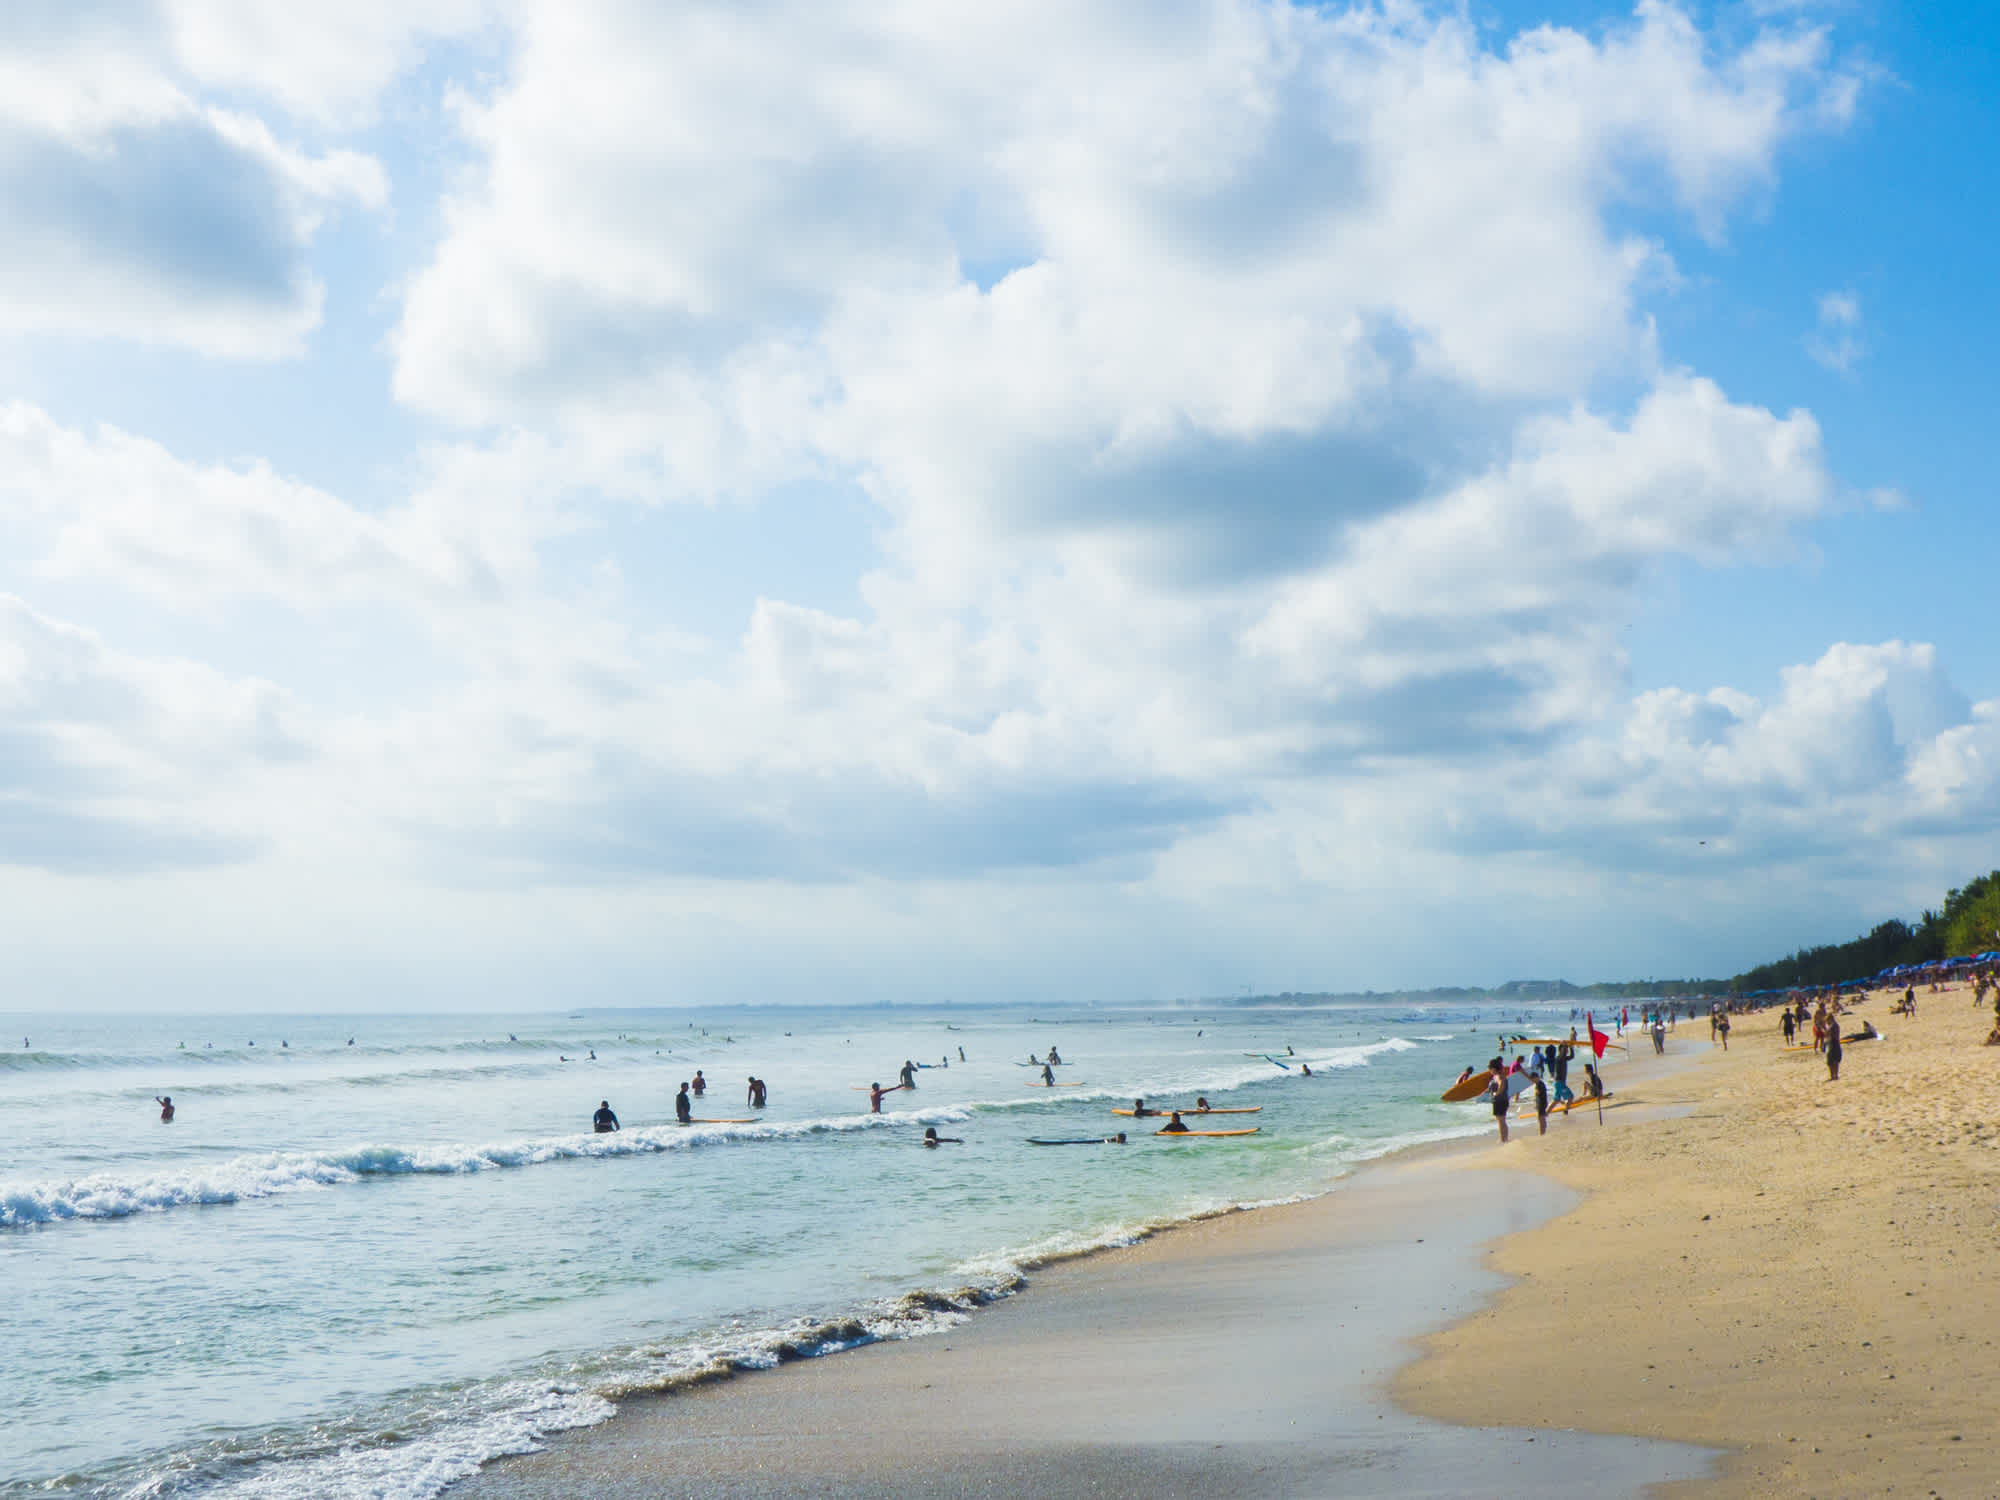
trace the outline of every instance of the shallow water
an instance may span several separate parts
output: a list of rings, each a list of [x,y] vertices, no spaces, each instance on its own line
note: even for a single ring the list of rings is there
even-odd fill
[[[350,1018],[9,1018],[0,1074],[0,1387],[0,1493],[429,1497],[488,1458],[607,1414],[623,1392],[949,1326],[1038,1264],[1225,1207],[1316,1193],[1368,1156],[1490,1126],[1482,1110],[1436,1102],[1460,1067],[1488,1056],[1498,1026],[1568,1023],[1568,1012],[1374,1008],[1138,1012],[952,1007]],[[1192,1101],[1264,1108],[1210,1124],[1263,1127],[1245,1139],[1167,1142],[1108,1110],[1133,1098]],[[712,1085],[695,1114],[754,1124],[674,1125],[674,1087],[699,1067]],[[872,1116],[857,1085],[892,1081],[904,1059],[935,1064]],[[1055,1044],[1070,1088],[1036,1089],[1026,1058]],[[1110,1134],[1124,1128],[1127,1146],[1035,1148],[1026,1137]],[[608,1098],[625,1128],[596,1136],[588,1119]],[[966,1143],[926,1152],[918,1142],[927,1123]],[[770,1084],[763,1111],[744,1104],[751,1072]],[[176,1123],[160,1125],[154,1095],[174,1097]]]

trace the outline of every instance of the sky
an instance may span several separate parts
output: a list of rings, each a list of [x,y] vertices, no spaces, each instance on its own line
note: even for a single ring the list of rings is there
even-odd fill
[[[280,8],[255,0],[9,0],[0,58],[0,1009],[405,1009],[828,1001],[1153,1003],[1193,996],[1720,974],[1918,911],[2000,861],[1995,456],[2000,23],[1981,5],[1792,0],[1723,4],[947,3],[379,0]]]

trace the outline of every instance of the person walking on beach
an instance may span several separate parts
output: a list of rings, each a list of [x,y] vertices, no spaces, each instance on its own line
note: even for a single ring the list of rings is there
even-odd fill
[[[1047,1062],[1052,1065],[1063,1065],[1058,1051],[1056,1047],[1052,1045],[1047,1054]]]
[[[1504,1144],[1508,1141],[1507,1111],[1510,1101],[1508,1074],[1500,1057],[1495,1057],[1488,1066],[1492,1076],[1487,1092],[1492,1102],[1493,1114],[1498,1128],[1500,1141]]]
[[[1664,1055],[1665,1024],[1660,1013],[1656,1012],[1653,1018],[1652,1037],[1656,1055]]]
[[[1725,1007],[1718,1013],[1718,1033],[1721,1044],[1724,1050],[1728,1050],[1728,1044],[1730,1025],[1728,1012]]]
[[[676,1118],[681,1125],[691,1123],[692,1119],[691,1101],[689,1095],[689,1083],[684,1081],[680,1085],[675,1101]]]
[[[1784,1043],[1788,1048],[1794,1044],[1796,1025],[1791,1011],[1789,1007],[1781,1012],[1781,1025]]]
[[[1534,1079],[1535,1106],[1538,1126],[1538,1134],[1546,1135],[1546,1123],[1550,1100],[1549,1090],[1541,1075],[1537,1074]]]
[[[1829,1081],[1837,1081],[1843,1052],[1842,1044],[1837,1021],[1828,1030],[1825,1048],[1825,1055],[1829,1073]]]
[[[175,1109],[170,1096],[156,1096],[155,1101],[160,1107],[160,1122],[169,1124],[173,1123],[175,1116]]]
[[[598,1109],[593,1116],[593,1128],[596,1133],[608,1133],[617,1132],[620,1128],[616,1115],[611,1109],[607,1100],[602,1100]]]

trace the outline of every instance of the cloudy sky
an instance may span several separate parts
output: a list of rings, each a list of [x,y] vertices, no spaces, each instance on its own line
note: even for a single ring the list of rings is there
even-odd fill
[[[2000,860],[1993,257],[1994,39],[1978,8],[1769,0],[1723,5],[1186,3],[511,0],[7,0],[0,51],[0,1007],[427,1006],[1167,996],[1727,972],[1921,906]]]

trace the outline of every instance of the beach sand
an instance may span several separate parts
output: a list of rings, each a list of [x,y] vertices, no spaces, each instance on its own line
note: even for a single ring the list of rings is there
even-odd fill
[[[2000,1458],[1981,1397],[1999,1336],[2000,1049],[1978,1046],[1990,1023],[1962,990],[1924,998],[1914,1022],[1888,1017],[1885,998],[1865,1005],[1886,1039],[1850,1047],[1837,1084],[1813,1051],[1780,1052],[1774,1016],[1739,1018],[1728,1053],[1710,1046],[1705,1022],[1681,1024],[1663,1064],[1635,1031],[1632,1058],[1608,1069],[1612,1107],[1552,1121],[1547,1137],[1515,1119],[1514,1142],[1373,1167],[1315,1202],[1224,1217],[1035,1275],[1033,1288],[944,1335],[854,1351],[666,1396],[632,1400],[605,1426],[556,1438],[547,1451],[500,1462],[450,1492],[453,1500],[510,1500],[559,1495],[1177,1495],[1226,1489],[1241,1496],[2000,1494]]]
[[[1479,1245],[1491,1235],[1535,1225],[1573,1205],[1574,1194],[1547,1179],[1512,1173],[1451,1174],[1436,1160],[1370,1171],[1352,1187],[1314,1202],[1212,1219],[1124,1249],[1037,1272],[1032,1290],[981,1312],[949,1333],[806,1361],[667,1396],[631,1401],[605,1426],[559,1437],[545,1453],[500,1462],[451,1493],[452,1500],[507,1500],[585,1494],[604,1500],[656,1495],[899,1496],[1295,1496],[1454,1497],[1485,1490],[1495,1464],[1514,1465],[1539,1495],[1580,1500],[1636,1493],[1651,1479],[1705,1472],[1712,1456],[1679,1446],[1578,1434],[1484,1431],[1411,1417],[1386,1399],[1384,1377],[1411,1354],[1411,1337],[1465,1315],[1498,1290],[1500,1279],[1479,1265]]]
[[[1783,1051],[1775,1013],[1738,1018],[1727,1054],[1709,1046],[1706,1023],[1682,1024],[1675,1040],[1705,1052],[1701,1066],[1648,1084],[1646,1097],[1688,1111],[1634,1130],[1555,1130],[1543,1141],[1483,1155],[1468,1166],[1533,1166],[1585,1195],[1569,1216],[1500,1242],[1489,1262],[1515,1280],[1493,1303],[1428,1341],[1427,1356],[1399,1373],[1392,1390],[1411,1409],[1455,1420],[1667,1436],[1733,1450],[1718,1480],[1663,1491],[1700,1496],[2000,1495],[2000,1446],[1987,1394],[2000,1349],[2000,1049],[1980,1045],[1993,1020],[1963,988],[1921,997],[1914,1020],[1888,1015],[1889,997],[1877,994],[1858,1009],[1884,1032],[1884,1040],[1848,1045],[1837,1083],[1813,1050]],[[1490,1379],[1494,1360],[1505,1360],[1509,1379]]]

